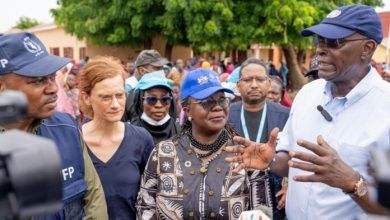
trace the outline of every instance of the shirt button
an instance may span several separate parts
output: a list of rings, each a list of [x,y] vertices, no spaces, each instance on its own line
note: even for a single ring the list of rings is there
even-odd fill
[[[188,149],[187,152],[188,155],[191,155],[192,154],[192,150],[190,149]]]
[[[195,170],[191,170],[190,173],[190,175],[195,175]]]
[[[202,167],[201,167],[199,171],[200,171],[201,174],[205,174],[207,172],[206,168]]]
[[[189,211],[191,212],[188,212],[188,216],[193,217],[194,215],[193,211]]]
[[[211,218],[215,218],[216,217],[216,213],[214,212],[210,212],[210,216]]]
[[[219,168],[216,168],[216,172],[219,173],[221,172],[221,168],[217,167]]]
[[[213,196],[214,194],[214,192],[213,191],[209,191],[208,194],[209,196]]]
[[[183,192],[184,194],[188,194],[189,193],[189,189],[188,188],[185,188],[184,190],[183,188]]]

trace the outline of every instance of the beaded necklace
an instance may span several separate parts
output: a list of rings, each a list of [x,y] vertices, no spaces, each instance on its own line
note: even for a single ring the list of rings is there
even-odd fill
[[[229,136],[228,137],[228,132],[224,129],[218,137],[216,141],[214,143],[210,144],[203,144],[199,142],[193,137],[192,133],[192,129],[190,129],[188,133],[189,138],[191,145],[198,149],[202,151],[206,151],[208,153],[203,154],[197,153],[200,158],[203,158],[211,155],[220,149],[228,140]]]

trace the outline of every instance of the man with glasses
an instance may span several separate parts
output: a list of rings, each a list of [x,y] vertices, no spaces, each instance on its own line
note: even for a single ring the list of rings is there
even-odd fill
[[[374,191],[370,191],[372,180],[368,173],[369,154],[372,149],[390,149],[390,118],[388,112],[390,108],[390,85],[382,79],[375,69],[370,66],[370,60],[377,46],[382,41],[383,37],[380,18],[373,8],[363,5],[347,5],[339,8],[331,12],[320,24],[307,28],[300,33],[304,36],[316,35],[316,55],[318,59],[318,74],[321,78],[306,85],[297,95],[294,101],[289,118],[277,144],[275,153],[277,130],[271,133],[270,141],[266,144],[258,144],[240,139],[235,140],[246,148],[231,148],[226,150],[243,153],[236,157],[226,159],[230,161],[239,161],[243,167],[250,167],[260,169],[268,168],[272,171],[289,177],[286,211],[287,219],[354,219],[366,212],[381,214],[389,214],[371,200]]]
[[[242,101],[232,104],[230,110],[229,121],[231,124],[241,136],[258,143],[263,143],[268,141],[268,138],[273,128],[277,127],[282,130],[289,116],[289,109],[279,104],[270,101],[266,101],[266,98],[271,85],[271,81],[268,74],[267,64],[258,59],[254,58],[250,58],[244,62],[240,68],[239,79],[237,83],[237,87],[241,95]],[[279,201],[279,200],[275,195],[281,188],[282,178],[271,174],[272,178],[270,178],[272,187],[273,209],[273,219],[284,219],[285,215],[283,208],[279,210],[276,207]]]

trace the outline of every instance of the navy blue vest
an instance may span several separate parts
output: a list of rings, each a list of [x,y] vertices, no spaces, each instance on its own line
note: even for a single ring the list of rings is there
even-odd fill
[[[75,200],[79,200],[84,194],[87,188],[87,183],[84,179],[84,162],[81,143],[81,138],[77,122],[69,115],[67,114],[56,112],[49,118],[45,119],[37,130],[37,135],[48,138],[54,141],[57,145],[62,162],[61,174],[63,181],[63,203],[65,206]]]

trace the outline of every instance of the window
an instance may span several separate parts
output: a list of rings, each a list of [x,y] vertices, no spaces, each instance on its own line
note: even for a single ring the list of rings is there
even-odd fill
[[[64,57],[72,58],[73,60],[73,48],[71,47],[64,47],[63,51],[64,53]]]
[[[57,56],[61,55],[60,54],[60,49],[57,47],[53,48],[50,48],[50,54]]]
[[[79,47],[79,58],[80,60],[85,58],[87,56],[86,52],[86,48],[85,47],[81,47],[80,49]]]

